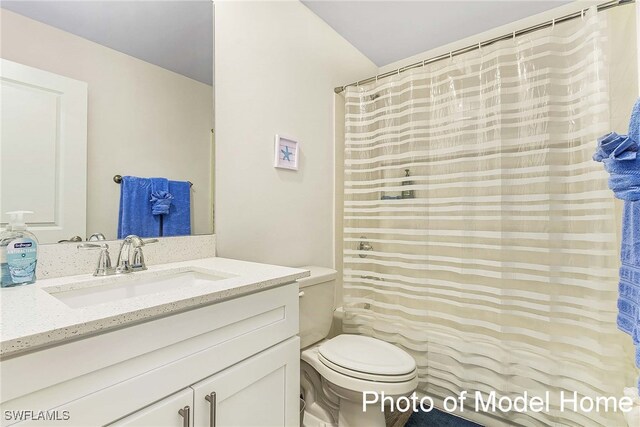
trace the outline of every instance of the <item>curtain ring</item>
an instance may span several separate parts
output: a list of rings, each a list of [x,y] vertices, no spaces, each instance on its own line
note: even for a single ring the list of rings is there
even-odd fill
[[[453,59],[453,53],[454,52],[450,51],[449,54],[450,61],[454,60]]]
[[[516,32],[514,29],[513,34],[512,36],[514,41],[515,41],[516,37]]]
[[[582,9],[581,12],[581,19],[584,20],[585,14],[585,9]]]
[[[422,66],[424,69],[426,61],[427,60],[423,60],[422,62]]]
[[[555,19],[556,18],[552,19],[552,31],[555,27]]]

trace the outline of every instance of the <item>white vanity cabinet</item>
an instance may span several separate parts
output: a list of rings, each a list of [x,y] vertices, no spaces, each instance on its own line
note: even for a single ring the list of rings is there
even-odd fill
[[[298,425],[299,420],[299,407],[297,398],[293,401],[288,398],[291,390],[299,390],[299,340],[292,340],[265,351],[220,373],[193,385],[194,395],[194,427],[266,427]]]
[[[158,402],[140,410],[123,419],[109,425],[115,427],[140,427],[144,426],[153,427],[189,427],[193,426],[191,413],[193,405],[193,390],[189,388],[172,395]]]
[[[297,390],[299,366],[299,340],[290,339],[204,380],[111,424],[114,427],[260,427],[295,426],[299,419],[297,398],[292,400],[289,395],[291,390]]]
[[[0,364],[2,375],[0,386],[2,415],[1,425],[124,426],[184,427],[209,426],[225,427],[240,426],[297,426],[299,422],[299,372],[298,293],[297,283],[293,282],[200,307],[87,337],[2,360]],[[66,411],[69,419],[50,423],[5,417],[6,411]],[[190,408],[188,419],[177,412],[186,407]],[[215,406],[204,398],[215,392]],[[215,410],[215,423],[211,416],[211,409]]]

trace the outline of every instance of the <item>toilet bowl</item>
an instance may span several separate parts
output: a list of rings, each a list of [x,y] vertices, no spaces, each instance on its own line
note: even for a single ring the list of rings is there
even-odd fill
[[[379,402],[363,408],[364,392],[394,398],[411,394],[417,386],[417,372],[415,360],[403,350],[389,343],[366,336],[342,334],[326,340],[331,325],[336,271],[323,267],[303,267],[311,271],[311,276],[300,281],[301,386],[301,393],[307,403],[302,423],[305,427],[328,426],[351,427],[361,426],[374,427],[385,427],[384,411]]]

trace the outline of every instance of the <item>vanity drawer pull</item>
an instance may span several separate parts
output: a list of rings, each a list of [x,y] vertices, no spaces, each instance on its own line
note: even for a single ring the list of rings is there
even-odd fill
[[[183,417],[183,427],[190,427],[190,408],[189,406],[185,406],[185,407],[179,410],[177,413]]]
[[[217,401],[216,392],[211,392],[210,394],[205,396],[205,400],[209,402],[210,404],[210,427],[215,427],[216,425],[216,411]]]
[[[304,291],[300,291],[298,297],[299,295],[299,299],[300,298],[304,297],[305,293]]]

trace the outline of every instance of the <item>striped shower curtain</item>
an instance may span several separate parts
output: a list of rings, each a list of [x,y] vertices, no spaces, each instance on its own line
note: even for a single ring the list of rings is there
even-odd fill
[[[400,74],[369,85],[346,89],[345,197],[344,206],[344,331],[369,335],[396,344],[411,353],[418,363],[420,392],[440,400],[464,391],[507,396],[550,394],[550,412],[475,414],[468,409],[461,415],[486,422],[523,425],[626,426],[622,413],[559,411],[559,394],[578,392],[578,397],[621,396],[623,387],[634,383],[635,372],[624,335],[616,330],[617,242],[614,203],[601,167],[591,159],[598,136],[610,131],[606,55],[603,46],[607,36],[606,23],[592,10],[586,16]]]

